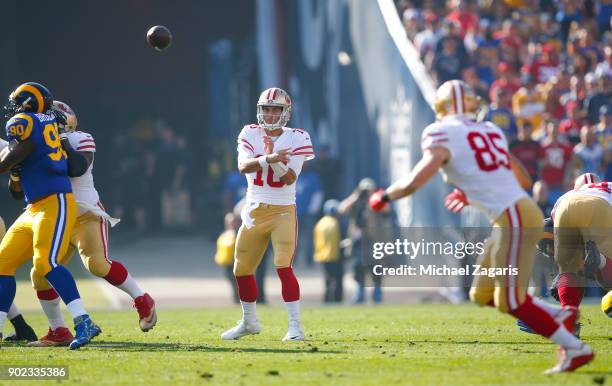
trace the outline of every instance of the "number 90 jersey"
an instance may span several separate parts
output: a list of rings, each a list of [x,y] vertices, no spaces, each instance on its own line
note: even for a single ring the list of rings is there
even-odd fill
[[[55,119],[52,115],[29,113],[18,113],[6,123],[6,131],[9,142],[31,140],[35,146],[34,151],[27,156],[25,160],[21,162],[21,183],[27,203],[31,203],[51,194],[72,192],[70,181],[68,176],[67,156],[61,145]]]
[[[508,145],[504,134],[499,127],[490,122],[475,122],[462,115],[446,116],[443,120],[427,126],[422,135],[421,146],[423,151],[436,147],[443,147],[449,150],[450,159],[442,168],[442,173],[445,181],[463,190],[467,196],[470,204],[484,212],[491,220],[495,220],[507,208],[527,195],[520,185],[511,169]]]
[[[296,188],[296,183],[285,185],[269,166],[260,171],[246,174],[248,185],[246,197],[249,201],[274,205],[290,205],[295,204]],[[282,149],[290,148],[290,159],[287,165],[299,176],[304,162],[315,158],[309,134],[305,130],[283,127],[283,133],[275,140],[273,152],[277,152]],[[258,125],[252,124],[244,127],[238,137],[237,149],[238,153],[238,163],[264,155],[264,143],[265,129]]]

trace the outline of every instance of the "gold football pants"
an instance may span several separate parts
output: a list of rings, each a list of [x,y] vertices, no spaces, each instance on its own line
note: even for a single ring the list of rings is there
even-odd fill
[[[530,198],[524,197],[507,209],[494,221],[491,234],[485,245],[485,252],[479,258],[477,264],[484,268],[506,268],[511,266],[518,269],[518,274],[507,273],[490,277],[486,275],[475,275],[470,294],[470,300],[479,305],[486,305],[493,301],[496,308],[503,312],[508,312],[515,309],[524,302],[526,291],[533,266],[536,245],[542,235],[543,221],[543,215],[536,203]]]
[[[593,196],[575,194],[559,203],[554,212],[554,245],[555,260],[559,266],[560,273],[576,273],[582,268],[584,252],[584,241],[589,240],[595,241],[600,252],[607,257],[612,257],[612,237],[608,237],[612,229],[612,209],[606,200]]]
[[[243,224],[240,228],[236,239],[234,270],[235,276],[245,276],[254,274],[265,252],[270,240],[272,241],[274,256],[274,264],[277,269],[291,266],[296,247],[297,235],[297,218],[295,205],[281,205],[261,204],[250,213],[254,221],[254,225],[249,229]]]

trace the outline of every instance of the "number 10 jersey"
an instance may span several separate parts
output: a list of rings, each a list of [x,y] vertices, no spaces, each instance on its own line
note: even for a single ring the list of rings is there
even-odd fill
[[[274,174],[273,169],[269,166],[261,170],[246,175],[248,185],[246,197],[247,201],[275,205],[295,205],[296,184],[287,185],[282,182],[278,176]],[[283,127],[283,133],[274,140],[274,153],[282,149],[290,148],[290,159],[287,165],[299,176],[304,162],[315,158],[309,134],[304,130]],[[239,163],[265,154],[264,147],[264,137],[266,133],[263,127],[255,124],[244,126],[238,137],[237,149]]]
[[[445,118],[428,126],[422,134],[421,145],[423,151],[435,147],[443,147],[449,150],[450,158],[442,167],[442,173],[445,181],[463,190],[467,196],[470,204],[484,212],[491,220],[495,220],[506,209],[527,195],[520,185],[511,169],[509,153],[507,141],[503,132],[498,126],[490,122],[476,122],[462,115],[445,116]]]

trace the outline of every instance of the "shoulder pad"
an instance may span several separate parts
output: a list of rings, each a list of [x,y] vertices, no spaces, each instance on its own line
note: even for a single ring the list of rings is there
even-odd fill
[[[35,120],[38,120],[34,114],[28,113],[19,113],[14,116],[7,122],[6,127],[6,132],[8,137],[13,139],[26,140],[31,134],[32,130],[34,126]]]
[[[253,124],[246,125],[245,128],[260,128],[260,125],[258,124],[251,123]]]

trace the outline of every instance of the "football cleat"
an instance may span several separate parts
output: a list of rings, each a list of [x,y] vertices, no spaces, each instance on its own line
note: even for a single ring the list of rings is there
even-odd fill
[[[134,307],[136,308],[139,315],[139,324],[142,331],[146,332],[152,329],[156,325],[157,319],[155,308],[155,303],[151,296],[147,292],[145,294],[134,299]]]
[[[58,327],[53,331],[50,327],[46,336],[41,337],[39,340],[27,343],[27,347],[42,347],[65,346],[69,346],[74,339],[73,335],[68,328],[64,327]]]
[[[220,337],[224,340],[235,340],[239,339],[244,336],[249,335],[259,334],[262,328],[258,320],[247,322],[243,319],[238,321],[236,326],[224,332]]]
[[[554,374],[564,372],[571,372],[584,365],[590,362],[595,356],[591,348],[586,343],[582,343],[581,347],[576,349],[572,349],[560,347],[558,351],[559,355],[559,361],[557,365],[547,370],[544,374]]]
[[[290,321],[292,322],[289,322],[288,330],[286,334],[282,339],[282,341],[301,341],[305,340],[305,336],[299,322],[294,321]]]
[[[27,325],[23,329],[5,337],[4,340],[14,342],[21,341],[32,342],[38,339],[34,331],[31,326]]]
[[[95,325],[87,314],[85,314],[74,319],[76,335],[73,341],[70,343],[69,348],[73,350],[77,349],[89,343],[93,338],[97,336],[101,333],[101,328]]]
[[[587,240],[585,243],[585,254],[583,272],[583,276],[594,281],[596,277],[596,271],[598,270],[600,263],[600,254],[597,246],[595,242],[591,240]]]

